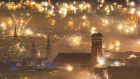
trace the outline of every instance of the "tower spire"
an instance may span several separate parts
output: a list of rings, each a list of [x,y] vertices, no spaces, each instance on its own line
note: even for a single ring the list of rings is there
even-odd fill
[[[51,62],[52,58],[51,47],[50,38],[48,34],[48,38],[46,48],[46,57],[48,60],[48,62]]]
[[[48,34],[48,39],[46,49],[50,49],[51,48],[50,39],[49,35]]]
[[[36,51],[34,39],[32,43],[31,54],[31,58],[36,58],[36,54],[37,52]]]
[[[16,39],[17,35],[17,30],[16,32],[17,29],[15,25],[14,36]]]

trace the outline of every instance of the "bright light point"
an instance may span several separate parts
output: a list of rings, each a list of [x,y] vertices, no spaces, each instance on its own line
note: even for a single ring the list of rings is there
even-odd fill
[[[26,35],[33,35],[35,33],[30,29],[26,29],[25,32]]]
[[[5,27],[7,25],[5,23],[1,23],[1,27]]]
[[[134,14],[135,12],[135,8],[131,9],[131,12],[129,13]]]
[[[124,31],[127,33],[129,33],[129,30],[127,29]]]
[[[78,36],[76,36],[72,38],[73,43],[75,46],[79,46],[81,43],[82,38]]]
[[[109,24],[109,20],[107,19],[102,19],[102,25],[106,25],[105,26]]]
[[[81,17],[83,18],[81,19],[86,20],[87,18],[87,16],[85,15]]]
[[[101,67],[105,66],[106,60],[106,58],[104,57],[98,57],[97,60],[98,64],[96,65],[99,67]]]
[[[118,27],[119,31],[120,30],[122,29],[122,25],[120,24]]]
[[[115,61],[114,64],[116,66],[121,66],[122,65],[121,62],[117,61]]]
[[[99,64],[102,65],[104,64],[104,61],[103,60],[99,60]]]
[[[69,45],[72,46],[77,47],[81,46],[82,41],[82,37],[81,36],[77,36],[76,35],[69,37],[65,40],[67,40]]]
[[[33,0],[30,4],[31,5],[35,5],[36,4]]]
[[[130,6],[133,7],[135,6],[135,2],[133,0],[131,3],[130,1]]]
[[[71,71],[73,70],[73,67],[69,65],[70,66],[67,66],[66,70]]]
[[[110,43],[109,47],[109,51],[110,50],[114,48],[114,45]]]
[[[138,10],[137,15],[140,16],[140,11],[139,12]]]
[[[96,29],[97,28],[93,27],[91,29],[91,34],[97,33],[97,31],[95,31]]]
[[[117,39],[116,44],[117,47],[120,46],[120,43]]]
[[[72,22],[74,21],[69,21],[68,24],[70,28],[73,28],[74,23]]]
[[[140,45],[140,41],[139,41],[136,43]]]
[[[138,58],[137,57],[135,54],[131,54],[128,59],[134,58]]]

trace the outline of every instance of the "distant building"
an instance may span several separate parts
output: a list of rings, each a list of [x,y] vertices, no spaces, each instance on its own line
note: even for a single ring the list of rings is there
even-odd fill
[[[22,63],[22,67],[25,69],[31,68],[32,69],[43,69],[47,67],[46,64],[47,64],[46,60],[47,62],[47,58],[32,58],[34,59],[30,58],[26,58],[24,59],[23,59]]]
[[[91,53],[59,53],[56,57],[53,62],[53,67],[62,69],[68,65],[70,65],[74,66],[74,68],[79,70],[80,69],[90,69],[91,65]],[[120,52],[116,53],[118,52],[110,52],[113,53],[112,57],[110,58],[106,58],[107,66],[116,67],[128,66],[133,67],[140,67],[140,54],[137,52],[124,52],[118,53]]]
[[[96,68],[95,71],[97,75],[98,73],[98,76],[103,77],[100,79],[139,79],[140,77],[139,73],[140,67],[128,67],[124,66],[118,67],[112,67],[110,66],[106,68]]]
[[[24,58],[26,58],[30,57],[31,51],[33,52],[36,51],[36,52],[39,50],[33,50],[32,46],[33,44],[31,43],[33,39],[35,41],[37,46],[36,48],[40,47],[40,46],[44,48],[45,50],[46,46],[46,42],[47,44],[46,40],[47,39],[43,37],[39,37],[25,36],[18,36],[17,32],[17,28],[15,26],[14,31],[14,32],[13,36],[0,36],[0,42],[1,40],[0,47],[0,53],[1,51],[0,55],[0,59],[4,59],[5,52],[9,57],[9,60],[12,61],[20,61]],[[46,52],[44,51],[42,52],[41,50],[41,54],[46,54]]]
[[[140,52],[127,51],[125,52],[110,52],[111,54],[112,55],[108,58],[107,59],[108,65],[113,66],[134,66],[132,67],[136,66],[140,67]]]
[[[56,68],[64,68],[65,66],[70,64],[71,65],[75,67],[75,69],[87,69],[94,70],[96,68],[97,62],[97,56],[103,55],[102,54],[102,34],[98,33],[94,34],[93,34],[91,38],[92,38],[92,42],[91,53],[59,53],[56,57],[53,62],[53,66]]]
[[[15,67],[19,66],[25,68],[30,68],[28,67],[35,68],[40,69],[40,68],[42,69],[47,67],[47,63],[51,61],[47,59],[51,59],[51,48],[50,39],[48,36],[48,41],[47,43],[43,43],[47,40],[45,38],[41,37],[37,37],[25,36],[27,37],[23,36],[18,36],[17,32],[17,28],[15,26],[14,31],[14,35],[12,36],[5,36],[7,37],[2,36],[0,39],[1,43],[0,45],[1,47],[0,52],[1,50],[0,56],[1,56],[0,58],[3,60],[0,62],[6,65],[10,65],[9,63],[13,62],[18,63],[14,65]],[[41,57],[37,56],[38,53],[36,48],[39,46],[44,46],[44,50],[46,47],[46,53],[45,51],[46,56],[45,57]],[[30,42],[33,41],[32,43]]]
[[[24,68],[32,67],[33,68],[44,68],[45,66],[45,64],[47,60],[47,58],[37,58],[37,52],[35,46],[36,48],[35,44],[34,39],[32,45],[32,46],[30,54],[30,57],[29,58],[25,58],[23,59],[23,63],[22,64]]]
[[[35,69],[43,69],[47,67],[47,63],[49,63],[51,58],[51,46],[49,37],[48,35],[48,40],[46,50],[46,57],[44,58],[37,58],[36,54],[37,55],[36,49],[35,46],[36,48],[34,41],[33,41],[32,45],[31,54],[29,58],[24,58],[23,61],[23,67],[26,68],[31,67]],[[48,59],[49,59],[49,60],[48,61]]]
[[[97,56],[102,56],[102,35],[98,33],[99,34],[93,34],[92,37],[92,42],[91,53],[60,53],[58,54],[53,62],[54,69],[55,68],[62,69],[66,69],[67,65],[73,66],[74,70],[79,70],[83,69],[92,70],[92,72],[96,72],[94,73],[98,75],[97,76],[101,77],[101,79],[139,79],[140,77],[139,73],[140,67],[140,53],[131,51],[123,52],[109,52],[113,54],[109,57],[107,58],[106,56],[106,62],[103,62],[108,64],[108,66],[103,68],[103,67],[100,68],[96,66],[98,62],[97,61]]]
[[[140,77],[139,73],[140,67],[109,67],[107,68],[106,68],[108,72],[109,76],[110,79],[139,79]]]

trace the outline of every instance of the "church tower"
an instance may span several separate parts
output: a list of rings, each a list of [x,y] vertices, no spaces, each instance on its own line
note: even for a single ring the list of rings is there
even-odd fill
[[[31,52],[30,54],[31,58],[36,58],[36,53],[37,55],[35,44],[33,39],[33,41],[31,51]]]
[[[102,55],[102,34],[98,33],[92,34],[92,35],[91,39],[92,37],[92,41],[91,54],[91,70],[94,70],[96,68],[97,62],[97,57]]]
[[[48,39],[46,47],[46,59],[47,57],[49,62],[52,58],[51,50],[50,37],[48,35]]]

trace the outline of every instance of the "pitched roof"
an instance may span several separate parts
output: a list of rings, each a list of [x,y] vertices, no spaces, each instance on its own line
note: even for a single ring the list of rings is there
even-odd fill
[[[53,62],[55,64],[59,64],[57,63],[62,64],[74,63],[81,64],[90,64],[91,54],[89,53],[59,53],[56,57]]]

